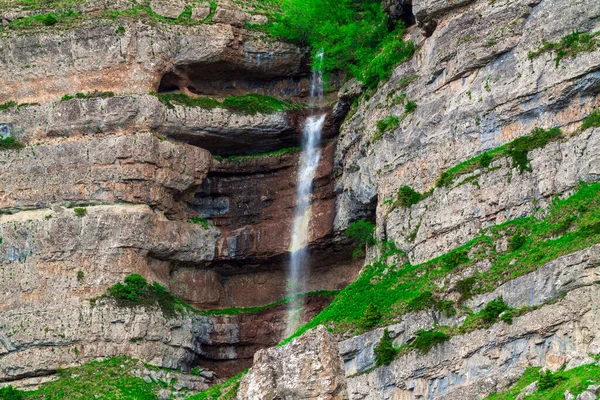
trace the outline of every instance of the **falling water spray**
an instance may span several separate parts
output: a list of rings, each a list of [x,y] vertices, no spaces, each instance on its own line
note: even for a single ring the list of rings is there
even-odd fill
[[[315,171],[319,163],[321,151],[319,146],[326,114],[316,116],[314,115],[307,118],[303,131],[302,148],[298,172],[295,216],[292,230],[290,252],[290,264],[288,274],[288,286],[287,295],[290,299],[287,318],[286,336],[291,335],[298,327],[301,321],[301,314],[303,306],[303,299],[298,295],[305,292],[310,270],[308,252],[310,211],[312,192],[312,184]],[[323,52],[319,52],[314,59],[310,96],[310,106],[312,107],[320,103],[323,97],[323,79],[322,74]]]

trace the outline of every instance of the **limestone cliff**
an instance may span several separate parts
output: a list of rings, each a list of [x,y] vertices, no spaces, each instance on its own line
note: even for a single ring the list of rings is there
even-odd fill
[[[380,2],[391,27],[399,21],[407,27],[403,40],[414,43],[414,52],[377,85],[368,86],[338,70],[330,74],[324,103],[307,108],[311,67],[310,48],[267,35],[275,1],[125,0],[54,0],[46,2],[0,0],[0,387],[39,388],[38,396],[76,382],[90,367],[114,377],[114,367],[140,391],[123,398],[195,398],[282,399],[423,399],[544,398],[553,389],[566,398],[595,398],[600,350],[600,182],[600,2],[593,0],[388,0]],[[327,114],[320,162],[314,177],[309,232],[311,271],[302,318],[306,325],[284,343],[286,312],[287,268],[295,203],[300,141],[305,117],[316,111]],[[352,257],[356,245],[343,233],[358,222],[374,228],[361,242],[367,256]],[[95,398],[107,390],[103,383],[76,398]],[[126,277],[144,277],[138,293],[133,291]],[[145,302],[136,296],[143,291],[156,296]]]

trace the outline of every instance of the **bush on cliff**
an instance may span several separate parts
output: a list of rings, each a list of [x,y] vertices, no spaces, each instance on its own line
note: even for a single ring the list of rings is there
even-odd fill
[[[142,306],[156,306],[160,307],[164,314],[169,317],[173,316],[187,307],[183,302],[168,292],[165,287],[155,282],[148,284],[145,278],[138,274],[132,274],[124,278],[123,283],[119,282],[107,289],[107,296],[116,300],[118,305],[123,307]]]
[[[361,219],[356,221],[349,226],[345,231],[345,235],[352,239],[357,243],[357,247],[353,253],[353,257],[356,257],[363,253],[363,249],[368,246],[372,246],[378,243],[374,235],[375,231],[375,227],[373,223]]]
[[[16,389],[11,386],[6,386],[8,387],[0,388],[0,400],[21,400],[25,399],[25,395],[23,391]]]
[[[374,348],[375,360],[377,366],[384,365],[388,365],[395,359],[398,354],[398,349],[394,345],[392,340],[390,336],[389,330],[386,328],[382,337],[378,345]]]

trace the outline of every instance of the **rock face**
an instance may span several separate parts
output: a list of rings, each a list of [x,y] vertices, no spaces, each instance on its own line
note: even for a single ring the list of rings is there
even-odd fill
[[[35,385],[52,377],[58,368],[78,365],[100,358],[129,354],[161,367],[186,370],[197,366],[215,371],[221,380],[250,366],[254,352],[283,340],[286,307],[283,303],[261,311],[209,316],[188,312],[171,317],[152,307],[120,308],[107,299],[94,301],[112,286],[134,272],[158,283],[196,308],[265,306],[286,296],[286,270],[295,195],[298,154],[257,157],[241,162],[221,160],[213,156],[252,155],[298,145],[307,110],[254,113],[215,107],[194,107],[167,104],[159,95],[174,93],[209,96],[219,101],[230,95],[264,94],[288,101],[306,101],[309,73],[307,50],[265,38],[263,34],[245,29],[245,23],[262,24],[267,20],[250,5],[226,2],[153,1],[136,2],[136,9],[127,1],[76,2],[77,19],[51,26],[16,28],[8,23],[51,11],[54,3],[33,9],[16,4],[1,5],[0,72],[0,133],[24,144],[23,150],[0,150],[0,356],[0,384]],[[349,244],[333,234],[335,198],[331,173],[335,145],[328,144],[316,178],[311,244],[316,270],[309,285],[311,290],[341,289],[355,278],[362,261],[349,258]],[[349,105],[327,106],[329,139],[335,135]],[[329,297],[309,297],[303,316],[309,320],[330,302]]]
[[[283,347],[275,347],[257,352],[254,359],[254,366],[241,382],[237,398],[241,400],[258,399],[273,400],[281,398],[330,400],[337,399],[346,399],[342,365],[337,353],[337,342],[327,331],[324,327],[317,327]]]

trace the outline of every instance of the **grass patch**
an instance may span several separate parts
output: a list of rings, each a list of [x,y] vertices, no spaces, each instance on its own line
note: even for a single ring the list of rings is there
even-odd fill
[[[591,128],[600,127],[600,109],[597,109],[592,112],[583,120],[582,125],[580,129],[580,131],[584,131]]]
[[[29,29],[47,26],[52,26],[58,23],[65,23],[73,20],[81,16],[82,14],[71,9],[66,9],[64,10],[51,12],[22,18],[11,21],[8,25],[8,28],[14,30],[20,30]]]
[[[17,107],[17,103],[13,101],[9,101],[2,104],[0,104],[0,111],[3,111],[12,108]]]
[[[433,296],[442,291],[436,282],[486,259],[492,263],[490,269],[460,282],[452,289],[460,293],[463,301],[474,295],[492,291],[503,283],[526,274],[559,257],[584,249],[600,242],[600,183],[590,185],[582,184],[575,194],[564,200],[556,200],[543,220],[532,216],[514,220],[482,230],[480,236],[446,254],[421,264],[413,265],[407,262],[401,265],[388,262],[391,252],[385,252],[370,265],[366,265],[357,280],[341,291],[332,303],[285,342],[320,324],[327,326],[335,333],[359,334],[365,331],[360,325],[360,320],[371,303],[382,313],[379,326],[388,325],[398,321],[409,309],[409,303],[423,300],[424,293],[431,292]],[[517,250],[498,251],[498,244],[517,232],[527,232],[527,241]],[[558,237],[554,233],[555,229],[563,224],[566,218],[571,220],[569,229]]]
[[[42,385],[39,389],[32,391],[12,390],[12,395],[7,395],[11,390],[0,389],[0,399],[39,400],[86,400],[98,397],[113,399],[157,400],[156,390],[167,387],[167,382],[156,382],[146,383],[143,379],[133,376],[133,371],[143,365],[136,360],[122,356],[107,359],[103,361],[94,361],[79,367],[57,370],[59,379]]]
[[[340,291],[334,290],[320,290],[301,294],[291,297],[285,298],[263,306],[230,308],[222,309],[217,309],[202,311],[196,311],[198,314],[207,316],[220,315],[234,315],[245,314],[258,313],[276,306],[289,303],[293,299],[314,297],[331,298],[336,296]]]
[[[599,46],[600,41],[595,37],[599,34],[582,33],[578,31],[575,31],[565,36],[558,42],[551,42],[544,40],[541,46],[537,50],[528,52],[528,58],[532,60],[547,52],[553,52],[555,55],[555,66],[558,68],[562,60],[567,57],[576,58],[578,53],[585,52],[594,52]]]
[[[385,118],[377,121],[376,125],[377,129],[370,142],[375,142],[381,139],[385,133],[393,131],[399,128],[400,120],[398,116],[394,115],[390,115]]]
[[[87,93],[77,93],[74,95],[65,94],[60,100],[62,102],[68,101],[72,99],[79,99],[102,98],[108,98],[113,97],[115,96],[114,92],[108,91],[96,91],[95,89],[95,91]]]
[[[248,371],[247,369],[241,373],[231,378],[224,382],[214,386],[204,391],[192,396],[188,397],[187,400],[232,400],[236,399],[237,393],[239,389],[240,384],[241,380]]]
[[[258,113],[269,114],[280,112],[285,112],[304,108],[305,105],[278,99],[268,96],[256,94],[250,94],[242,96],[230,96],[221,101],[208,97],[191,97],[181,93],[176,93],[158,94],[153,92],[149,94],[157,97],[167,108],[172,109],[177,105],[188,107],[198,107],[206,109],[223,108],[235,112],[247,115],[254,115]]]
[[[261,158],[280,157],[287,154],[293,154],[298,152],[302,149],[299,147],[289,147],[269,152],[253,154],[245,155],[236,155],[224,157],[218,156],[213,156],[216,160],[220,161],[235,162],[242,162],[249,161],[254,159]]]
[[[499,393],[490,394],[485,400],[504,400],[515,399],[525,387],[538,380],[538,390],[530,395],[526,396],[523,400],[564,400],[565,396],[564,393],[568,390],[576,397],[584,391],[588,386],[600,384],[600,367],[594,363],[574,368],[568,371],[560,370],[555,373],[545,374],[540,374],[540,367],[532,367],[528,368],[518,381],[509,390]]]
[[[532,150],[545,147],[550,142],[559,140],[562,134],[559,128],[554,128],[547,130],[536,128],[527,136],[520,137],[504,145],[479,155],[463,162],[443,172],[438,179],[436,183],[436,187],[446,187],[450,186],[461,176],[470,173],[480,168],[488,168],[492,161],[505,157],[510,157],[512,160],[512,167],[518,169],[521,174],[526,171],[532,172],[529,162],[528,153]]]
[[[81,218],[86,216],[87,214],[87,208],[81,207],[75,207],[73,210],[76,216]]]

